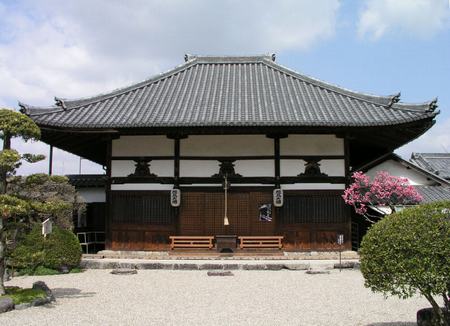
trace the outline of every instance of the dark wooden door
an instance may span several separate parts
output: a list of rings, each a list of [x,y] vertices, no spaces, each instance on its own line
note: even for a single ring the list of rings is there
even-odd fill
[[[270,192],[259,192],[239,191],[235,190],[228,193],[228,215],[229,225],[225,227],[224,222],[225,199],[222,191],[207,192],[197,191],[184,191],[182,197],[182,205],[180,211],[178,233],[181,235],[213,235],[222,234],[245,235],[274,235],[275,216],[271,222],[259,221],[259,207],[264,204],[270,204],[272,199]]]
[[[350,234],[350,209],[345,204],[341,196],[343,191],[330,191],[286,191],[284,203],[283,207],[279,209],[279,228],[280,234],[284,236],[284,248],[288,250],[328,250],[351,249]],[[338,234],[343,234],[345,241],[343,248],[336,244]]]

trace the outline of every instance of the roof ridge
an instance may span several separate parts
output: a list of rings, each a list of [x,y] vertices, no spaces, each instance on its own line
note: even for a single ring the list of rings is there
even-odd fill
[[[34,107],[18,102],[23,111],[31,115],[44,115],[59,112],[61,107],[65,111],[74,109],[94,103],[100,102],[109,98],[122,95],[142,88],[170,77],[187,69],[197,64],[231,64],[262,63],[278,71],[328,91],[365,102],[373,105],[385,107],[387,109],[395,109],[405,111],[433,111],[437,107],[436,103],[436,99],[430,102],[417,104],[409,103],[398,103],[400,98],[400,93],[386,96],[382,96],[354,91],[304,74],[291,69],[275,62],[275,54],[268,54],[252,56],[202,56],[185,54],[185,62],[166,71],[148,78],[140,82],[116,89],[106,93],[84,98],[72,99],[55,98],[56,106],[41,108],[38,113],[33,111],[38,111],[38,107]]]
[[[440,155],[449,156],[450,158],[450,153],[442,152],[413,152],[412,155],[421,155],[419,156],[428,155]]]

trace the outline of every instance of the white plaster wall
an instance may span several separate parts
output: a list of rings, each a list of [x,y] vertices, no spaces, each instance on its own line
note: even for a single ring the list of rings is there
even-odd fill
[[[338,138],[334,135],[290,135],[286,138],[280,139],[280,154],[283,155],[344,155],[344,141],[342,138]]]
[[[215,174],[219,172],[219,162],[212,160],[202,160],[204,161],[196,160],[180,160],[180,177],[210,177]]]
[[[384,162],[369,170],[368,170],[366,174],[373,178],[377,172],[382,171],[386,171],[390,174],[394,176],[407,178],[411,185],[434,185],[435,182],[431,180],[427,180],[426,176],[412,169],[408,169],[403,165],[393,160],[388,160]]]
[[[280,160],[280,172],[281,176],[296,176],[299,174],[304,172],[305,162],[304,160]],[[345,176],[345,160],[321,160],[319,163],[322,172],[327,174],[330,176]]]
[[[242,156],[265,155],[274,155],[274,140],[268,138],[264,135],[193,135],[185,139],[181,139],[180,144],[180,154],[183,156]]]
[[[273,177],[275,175],[274,168],[274,160],[239,160],[235,162],[235,172],[245,177],[256,177],[260,176],[265,177],[265,176],[269,177]]]
[[[169,190],[173,189],[173,185],[167,184],[115,184],[111,185],[111,191],[136,190]]]
[[[154,173],[158,176],[169,177],[174,177],[174,162],[171,160],[154,160],[150,162],[150,172]],[[124,177],[134,173],[135,169],[135,161],[113,160],[111,163],[111,173],[112,177]]]
[[[122,136],[118,139],[114,139],[112,143],[112,156],[173,156],[174,152],[174,140],[170,139],[163,135],[158,136]]]
[[[281,185],[282,190],[344,190],[345,188],[345,184],[339,184],[319,183],[296,183],[298,184],[293,184]]]
[[[86,203],[99,202],[105,202],[106,200],[105,188],[78,188],[77,191],[82,198],[83,198]]]
[[[214,160],[180,160],[180,177],[210,177],[219,172],[219,162]],[[246,177],[264,176],[273,177],[274,175],[274,164],[273,160],[239,160],[235,162],[235,172]]]

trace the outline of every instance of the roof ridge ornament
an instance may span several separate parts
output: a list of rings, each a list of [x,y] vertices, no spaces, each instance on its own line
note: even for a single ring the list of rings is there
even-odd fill
[[[437,97],[431,101],[428,106],[428,110],[426,111],[433,112],[434,112],[438,106],[437,103],[438,99]]]
[[[274,53],[272,53],[271,56],[272,61],[275,62],[276,58],[276,54]]]
[[[390,99],[390,101],[387,106],[389,108],[391,108],[394,104],[399,102],[399,100],[400,102],[401,92],[396,93],[398,94],[393,95]]]
[[[185,62],[187,62],[196,58],[196,56],[191,54],[185,54],[184,57]]]
[[[56,106],[60,107],[64,110],[68,109],[67,108],[67,107],[63,99],[56,97],[54,98]]]
[[[18,104],[19,108],[20,106],[19,112],[20,112],[27,115],[30,113],[29,107],[28,105],[24,103],[19,101]]]

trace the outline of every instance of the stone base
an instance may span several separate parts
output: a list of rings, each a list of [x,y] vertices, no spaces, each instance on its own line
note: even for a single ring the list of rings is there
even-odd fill
[[[433,309],[431,308],[425,308],[418,311],[417,312],[417,325],[420,326],[432,326],[436,325],[433,321]],[[450,325],[450,316],[447,316],[447,321]],[[444,312],[444,308],[440,308],[443,310]]]

